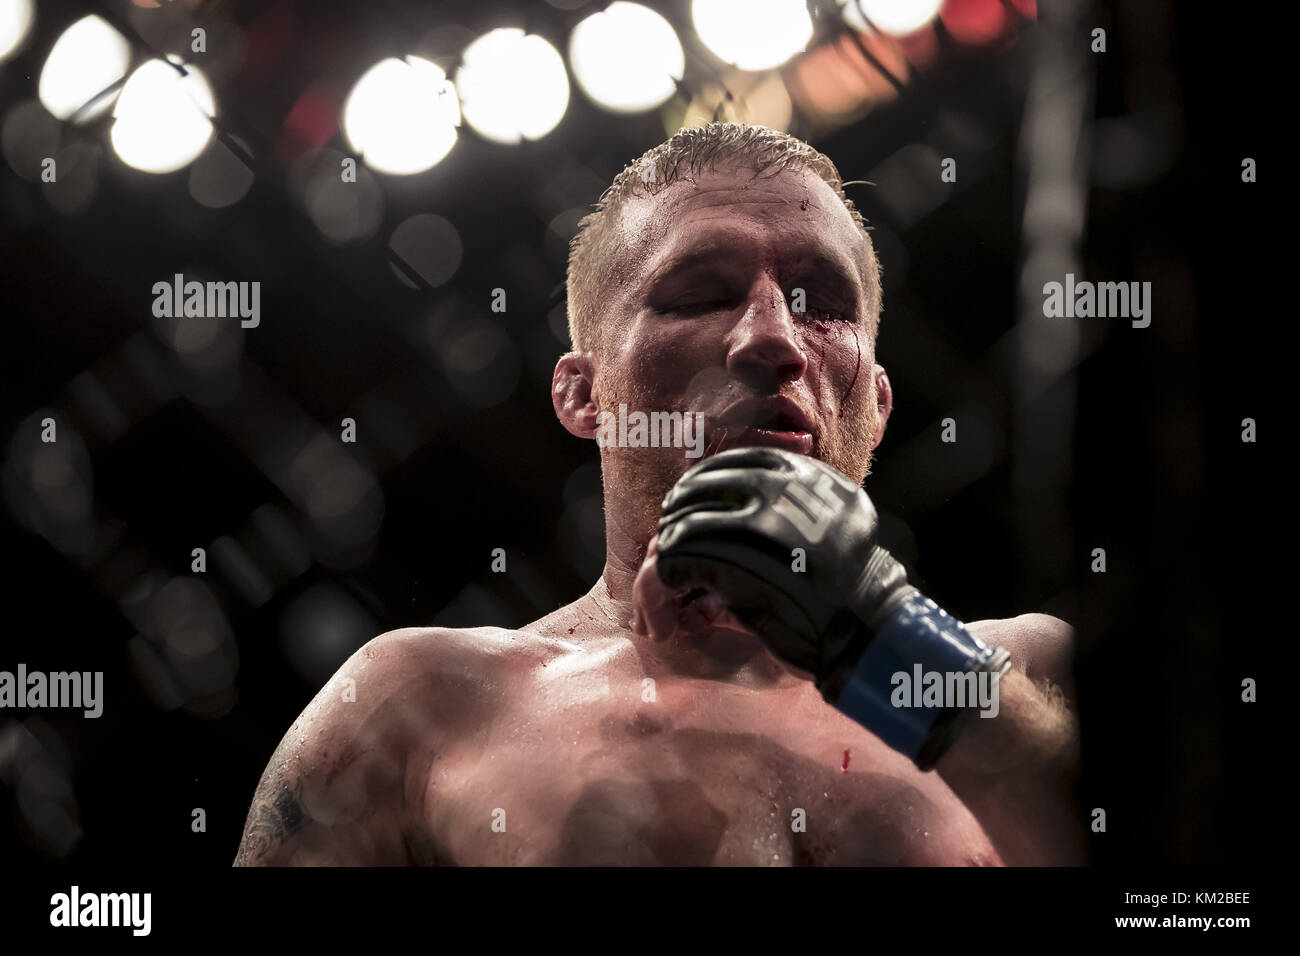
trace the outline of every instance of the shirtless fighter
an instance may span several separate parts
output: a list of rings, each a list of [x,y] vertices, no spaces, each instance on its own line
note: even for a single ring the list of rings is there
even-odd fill
[[[574,240],[567,279],[573,351],[559,359],[552,382],[555,412],[571,434],[594,439],[604,410],[690,411],[704,416],[705,455],[691,459],[682,448],[601,445],[608,542],[604,573],[584,597],[519,630],[410,628],[377,636],[345,663],[286,734],[256,790],[236,864],[915,864],[926,865],[1071,864],[1083,862],[1081,830],[1069,792],[1079,759],[1069,669],[1071,631],[1061,620],[1040,614],[960,625],[910,586],[899,564],[876,543],[877,512],[861,487],[892,407],[891,384],[875,357],[881,285],[873,246],[829,159],[793,137],[760,127],[716,124],[681,131],[620,174]],[[980,716],[951,700],[895,698],[895,674],[980,674],[997,688],[997,716]]]

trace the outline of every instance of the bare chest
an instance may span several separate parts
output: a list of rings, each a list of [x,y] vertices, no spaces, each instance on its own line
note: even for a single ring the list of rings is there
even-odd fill
[[[557,685],[541,683],[516,696],[483,733],[438,756],[430,770],[425,814],[442,862],[476,865],[995,865],[1001,862],[977,822],[935,773],[925,774],[819,699],[813,691],[797,694],[677,684],[648,693],[642,682],[600,678],[557,691]]]

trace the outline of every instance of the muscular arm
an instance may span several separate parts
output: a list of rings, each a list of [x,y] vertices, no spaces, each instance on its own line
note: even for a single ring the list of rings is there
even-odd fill
[[[1085,862],[1081,825],[1071,789],[1079,771],[1078,727],[1067,697],[1072,691],[1069,669],[1071,630],[1063,621],[1044,615],[1026,615],[1012,620],[970,626],[983,640],[1009,648],[1016,666],[999,682],[999,712],[995,718],[973,716],[935,769],[976,818],[1008,865],[1079,865]]]
[[[400,779],[400,760],[382,754],[351,765],[359,770],[341,769],[310,744],[298,744],[294,736],[296,724],[273,756],[256,790],[234,866],[320,865],[404,865],[408,863],[405,839],[405,811]],[[394,766],[386,769],[380,765],[391,762]]]
[[[427,646],[432,637],[411,632],[396,632],[374,639],[350,658],[319,693],[285,735],[271,759],[256,790],[234,865],[404,865],[419,861],[410,847],[423,845],[421,826],[423,746],[437,734],[439,709],[447,707],[456,690],[446,681],[439,681]]]
[[[270,864],[284,854],[284,847],[306,826],[307,816],[302,804],[303,781],[290,765],[290,759],[282,752],[286,749],[282,741],[257,787],[234,864],[238,866]]]

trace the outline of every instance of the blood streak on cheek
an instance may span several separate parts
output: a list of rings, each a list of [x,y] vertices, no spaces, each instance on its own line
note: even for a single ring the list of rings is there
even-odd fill
[[[846,748],[843,753],[843,761],[841,769],[843,773],[847,774],[850,760],[850,749]]]
[[[819,377],[824,368],[827,345],[827,337],[831,335],[838,337],[840,331],[837,323],[823,320],[812,320],[810,328],[821,334],[811,344],[812,349],[816,351],[819,357],[818,373]]]
[[[860,337],[856,328],[851,328],[855,340],[855,344],[857,351],[857,361],[852,379],[846,392],[842,403],[847,401],[855,386],[859,375],[862,362],[862,354]]]

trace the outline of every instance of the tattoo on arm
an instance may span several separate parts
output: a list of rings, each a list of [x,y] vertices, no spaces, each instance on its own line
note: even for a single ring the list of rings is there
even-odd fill
[[[270,853],[306,826],[309,818],[302,804],[303,781],[298,776],[287,782],[278,773],[269,774],[257,790],[234,865],[239,866],[249,864]]]

